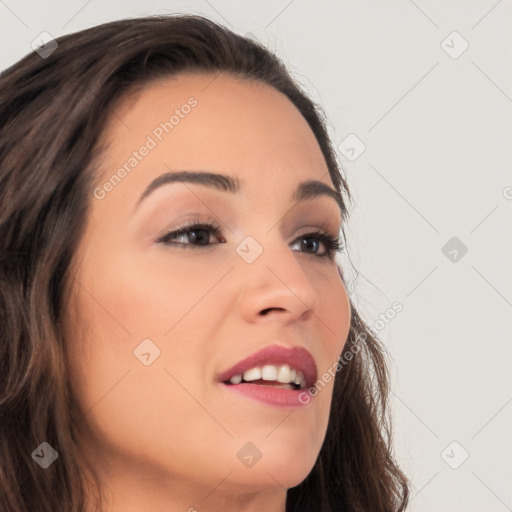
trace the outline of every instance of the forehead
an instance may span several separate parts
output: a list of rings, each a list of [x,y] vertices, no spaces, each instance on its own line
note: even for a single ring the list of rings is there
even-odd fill
[[[269,207],[287,199],[298,183],[310,180],[320,181],[333,187],[323,155],[313,133],[299,111],[284,94],[261,82],[242,80],[225,75],[207,75],[196,74],[180,76],[152,83],[137,92],[125,95],[112,110],[112,114],[103,137],[107,143],[98,173],[98,186],[121,169],[127,177],[103,203],[110,203],[113,208],[128,209],[148,185],[160,175],[171,170],[202,170],[232,176],[239,182],[242,190],[239,200],[245,204],[249,201],[260,206]]]
[[[149,85],[137,93],[125,97],[113,111],[106,133],[112,158],[123,161],[150,138],[154,139],[157,147],[148,157],[159,155],[174,165],[213,166],[238,174],[248,171],[254,171],[254,164],[262,174],[261,162],[267,161],[274,173],[280,167],[294,167],[296,171],[316,169],[324,174],[327,169],[315,136],[298,110],[284,94],[261,82],[244,81],[225,75],[186,75],[161,81]]]

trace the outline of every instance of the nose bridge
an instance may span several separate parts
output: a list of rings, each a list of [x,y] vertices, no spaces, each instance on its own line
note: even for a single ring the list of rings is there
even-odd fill
[[[238,245],[236,249],[238,255],[241,259],[241,267],[247,274],[247,279],[243,279],[244,285],[243,300],[249,314],[257,313],[271,309],[282,310],[293,316],[299,316],[310,310],[316,311],[318,304],[318,298],[316,290],[298,259],[297,255],[289,246],[289,242],[283,238],[278,227],[266,231],[260,231],[256,234],[246,236]]]

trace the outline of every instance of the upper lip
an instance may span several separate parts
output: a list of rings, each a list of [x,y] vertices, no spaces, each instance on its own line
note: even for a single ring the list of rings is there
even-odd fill
[[[252,368],[267,365],[278,365],[287,364],[292,367],[303,372],[305,377],[306,387],[310,387],[317,381],[317,370],[314,358],[309,351],[301,347],[292,347],[288,348],[280,345],[274,344],[250,355],[233,366],[220,374],[218,380],[221,382],[229,381],[234,375],[241,374]]]

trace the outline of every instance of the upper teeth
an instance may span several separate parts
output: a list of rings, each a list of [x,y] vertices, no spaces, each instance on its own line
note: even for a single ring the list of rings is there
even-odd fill
[[[306,386],[305,377],[303,372],[295,369],[286,364],[282,365],[266,365],[262,367],[257,367],[249,369],[242,374],[237,374],[230,378],[230,382],[233,384],[239,384],[243,380],[250,382],[256,380],[276,381],[282,383],[293,383],[300,386],[302,388]]]

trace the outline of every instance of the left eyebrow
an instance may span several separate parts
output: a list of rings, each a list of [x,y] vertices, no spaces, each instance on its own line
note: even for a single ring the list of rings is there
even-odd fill
[[[156,178],[149,184],[140,197],[137,203],[136,207],[155,190],[162,186],[173,183],[186,183],[197,184],[230,193],[236,193],[240,191],[240,184],[238,179],[227,175],[214,173],[205,171],[194,172],[182,170],[182,171],[168,172],[161,175]],[[325,196],[334,199],[340,211],[342,218],[344,218],[345,206],[344,202],[340,193],[324,183],[316,180],[310,180],[299,183],[291,199],[296,202],[304,201],[318,197]]]

